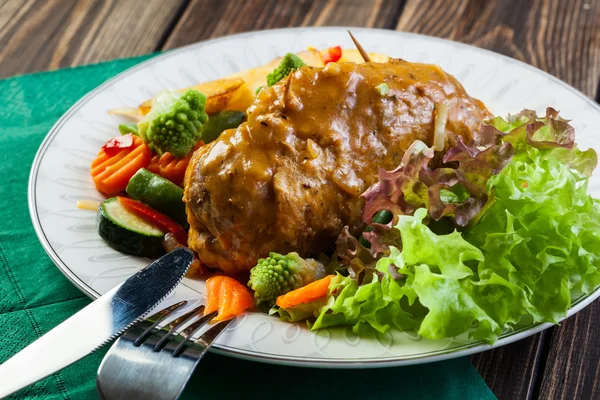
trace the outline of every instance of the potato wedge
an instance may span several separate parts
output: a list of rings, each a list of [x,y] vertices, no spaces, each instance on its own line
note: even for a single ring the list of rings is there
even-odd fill
[[[349,62],[360,63],[364,62],[364,61],[359,51],[355,49],[343,49],[342,52],[342,56],[338,62],[342,63],[343,62]],[[390,58],[390,57],[384,54],[378,53],[368,53],[369,56],[372,62],[376,62],[381,63],[387,62]]]
[[[109,110],[108,113],[112,115],[117,115],[122,116],[128,118],[133,121],[138,122],[143,119],[143,115],[140,110],[139,108],[135,108],[119,107],[121,108],[117,108]]]
[[[244,80],[240,78],[234,78],[230,79],[220,79],[199,84],[179,90],[183,92],[189,89],[194,89],[203,93],[207,97],[206,106],[206,111],[209,115],[217,113],[225,108],[234,92],[244,84]],[[150,111],[152,104],[152,99],[146,101],[139,106],[139,109],[142,115],[146,115]]]

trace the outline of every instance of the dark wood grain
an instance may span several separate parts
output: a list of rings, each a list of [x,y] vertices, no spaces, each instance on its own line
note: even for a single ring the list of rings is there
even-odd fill
[[[485,1],[461,0],[444,2],[431,0],[420,1],[408,0],[396,29],[427,34],[464,42],[495,51],[534,65],[571,84],[592,98],[597,97],[600,77],[600,1],[561,1],[557,0],[513,1],[507,0]],[[593,330],[600,320],[600,306],[593,307],[564,322],[562,326],[508,346],[470,357],[472,361],[495,394],[501,399],[539,398],[543,399],[565,398],[600,399],[599,361],[600,351],[598,336],[593,337]]]
[[[596,301],[588,307],[562,323],[560,327],[554,329],[550,343],[548,357],[540,391],[539,399],[600,399],[600,335],[598,331],[600,320],[600,304]]]
[[[536,385],[539,385],[538,379],[540,356],[542,352],[542,335],[537,335],[506,346],[480,353],[470,357],[471,361],[491,389],[500,400],[525,399],[536,398],[537,390]]]
[[[37,71],[86,64],[122,57],[128,57],[153,52],[162,41],[164,33],[178,17],[183,0],[129,0],[125,1],[103,0],[8,0],[0,4],[0,77]]]
[[[334,1],[320,0],[284,0],[232,1],[228,2],[217,0],[192,0],[165,44],[165,48],[173,48],[213,37],[254,30],[300,26],[333,26],[338,25],[392,28],[395,24],[402,8],[403,0],[338,0]]]
[[[493,50],[531,64],[556,76],[594,98],[600,81],[600,2],[596,0],[534,0],[530,1],[496,0],[489,1],[473,0],[440,1],[436,0],[408,0],[396,29],[433,35],[463,42]]]

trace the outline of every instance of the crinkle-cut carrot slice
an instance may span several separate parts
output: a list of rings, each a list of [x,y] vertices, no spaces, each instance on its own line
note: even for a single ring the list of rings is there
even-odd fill
[[[91,164],[90,173],[96,187],[101,192],[109,196],[115,195],[125,190],[130,178],[141,168],[145,168],[149,165],[152,155],[150,149],[141,138],[134,136],[132,146],[124,149],[113,155],[107,154],[105,150],[101,149],[96,158]]]
[[[178,185],[182,185],[186,169],[195,151],[203,145],[203,141],[199,141],[186,157],[177,159],[169,152],[165,153],[158,159],[156,167],[157,171],[154,172]]]

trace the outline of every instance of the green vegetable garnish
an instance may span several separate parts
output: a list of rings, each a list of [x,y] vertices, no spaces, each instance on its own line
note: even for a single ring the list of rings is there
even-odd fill
[[[390,90],[389,86],[385,83],[381,83],[375,87],[378,91],[382,97],[384,97],[388,95],[390,91]]]
[[[160,93],[154,98],[150,112],[138,124],[139,134],[154,152],[160,155],[168,151],[177,158],[184,158],[202,137],[202,127],[208,120],[208,116],[205,111],[206,97],[198,91],[191,89],[183,93],[173,90],[166,90]]]
[[[302,66],[306,65],[301,58],[292,53],[287,53],[283,58],[281,62],[277,68],[273,71],[267,75],[267,85],[272,86],[278,82],[282,79],[286,77],[293,71],[297,69]]]
[[[250,278],[248,285],[254,292],[255,298],[260,302],[265,302],[270,305],[274,304],[277,297],[281,295],[310,283],[325,276],[325,269],[323,265],[314,259],[304,259],[294,252],[284,255],[272,252],[269,257],[259,260],[257,264],[250,272]]]
[[[136,124],[121,124],[117,127],[122,135],[126,135],[130,133],[134,135],[139,136],[139,134],[138,129]]]
[[[480,276],[488,277],[496,274],[518,286],[529,302],[526,309],[536,322],[555,322],[564,317],[571,304],[571,291],[579,291],[588,294],[600,285],[600,201],[586,194],[588,179],[597,163],[597,157],[593,150],[582,151],[560,146],[538,148],[527,144],[526,124],[518,128],[506,127],[506,131],[513,131],[505,138],[514,142],[518,150],[513,160],[504,170],[490,179],[489,186],[494,193],[494,204],[486,211],[478,224],[466,234],[465,238],[482,249],[486,260],[479,265]],[[548,128],[560,126],[560,121],[545,125]],[[503,127],[499,120],[492,123],[498,127]]]
[[[143,203],[165,214],[174,220],[182,226],[187,228],[187,218],[185,210],[185,204],[182,200],[184,195],[183,189],[167,179],[153,173],[144,168],[140,168],[130,179],[126,188],[126,192],[130,197]]]
[[[223,110],[210,116],[203,128],[202,137],[204,144],[207,144],[217,139],[224,130],[236,128],[243,122],[246,117],[244,112],[232,110]]]

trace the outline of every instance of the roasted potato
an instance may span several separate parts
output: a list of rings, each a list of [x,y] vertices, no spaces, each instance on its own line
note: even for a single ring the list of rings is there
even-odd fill
[[[359,51],[354,49],[343,49],[342,52],[342,56],[338,62],[351,62],[360,63],[364,62],[362,57]],[[376,62],[381,63],[387,62],[390,58],[389,56],[379,53],[368,53],[369,56],[372,62]]]

